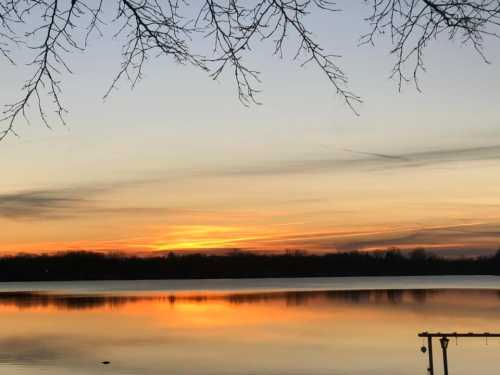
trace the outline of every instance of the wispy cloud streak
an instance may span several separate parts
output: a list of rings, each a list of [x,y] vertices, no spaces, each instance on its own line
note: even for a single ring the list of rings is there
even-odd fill
[[[76,188],[35,190],[6,194],[0,194],[0,218],[15,220],[56,220],[93,215],[150,215],[190,213],[198,211],[182,208],[157,206],[159,207],[133,206],[112,206],[106,205],[106,200],[97,200],[99,193],[116,191],[118,188],[105,188],[100,187],[90,188]]]
[[[380,153],[369,152],[357,151],[349,149],[345,149],[343,150],[351,153],[369,156],[379,158],[395,160],[409,161],[411,160],[403,156],[393,155],[384,154]]]
[[[500,160],[500,145],[493,146],[447,149],[424,151],[391,155],[391,154],[363,151],[355,151],[347,148],[343,151],[367,157],[349,158],[329,158],[298,160],[288,160],[237,167],[233,167],[207,173],[216,176],[262,176],[296,174],[321,173],[342,170],[381,170],[397,168],[406,168],[429,167],[459,162],[476,161]]]
[[[60,190],[34,190],[32,191],[20,192],[16,193],[0,195],[0,217],[12,219],[31,218],[31,219],[44,218],[51,218],[66,217],[64,213],[81,204],[85,201],[83,198],[68,191]]]

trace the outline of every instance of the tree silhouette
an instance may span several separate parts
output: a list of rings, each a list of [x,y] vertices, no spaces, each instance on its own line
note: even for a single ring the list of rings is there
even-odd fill
[[[44,125],[50,126],[46,111],[47,106],[53,108],[63,124],[66,110],[63,104],[61,78],[64,72],[72,72],[66,60],[68,54],[76,50],[86,51],[88,39],[94,34],[104,35],[107,23],[119,24],[117,36],[123,39],[121,65],[104,96],[108,96],[120,80],[127,79],[133,87],[141,79],[146,61],[153,57],[166,56],[181,64],[190,64],[202,70],[215,79],[229,69],[233,75],[239,98],[244,105],[258,102],[259,72],[247,64],[246,59],[256,44],[267,40],[274,44],[274,53],[281,57],[289,39],[298,43],[293,55],[304,64],[313,64],[322,71],[337,93],[355,113],[360,97],[349,89],[347,76],[337,62],[336,55],[326,52],[316,40],[304,21],[311,12],[334,12],[338,10],[336,4],[327,0],[200,0],[191,5],[184,0],[40,0],[0,0],[0,56],[15,65],[12,49],[24,49],[31,57],[29,64],[33,70],[22,87],[22,96],[15,102],[5,106],[1,119],[5,125],[0,131],[0,140],[15,132],[16,121],[21,117],[27,118],[27,108],[31,105],[35,107]],[[393,76],[398,80],[399,88],[404,81],[414,80],[418,89],[418,75],[424,69],[423,52],[432,40],[442,36],[469,44],[487,61],[482,49],[484,37],[497,37],[496,31],[500,25],[500,0],[362,0],[373,9],[368,19],[371,32],[361,37],[362,44],[373,44],[378,35],[389,35],[393,45],[391,52],[395,57]],[[196,36],[214,45],[209,54],[195,52]],[[412,77],[407,77],[404,72],[407,65],[411,65]]]
[[[248,278],[286,277],[394,276],[423,275],[500,275],[500,263],[498,255],[493,255],[465,258],[446,258],[427,253],[421,249],[408,253],[393,248],[386,251],[315,254],[302,251],[270,254],[245,252],[232,252],[225,255],[182,253],[157,254],[149,256],[133,256],[116,253],[68,252],[48,254],[21,254],[14,256],[0,256],[0,281],[80,280],[161,279]]]

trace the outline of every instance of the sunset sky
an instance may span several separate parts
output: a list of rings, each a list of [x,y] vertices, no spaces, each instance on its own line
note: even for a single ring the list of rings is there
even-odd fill
[[[0,251],[4,253],[49,251],[70,249],[144,251],[235,248],[261,250],[305,249],[315,251],[371,250],[390,247],[413,248],[419,246],[455,254],[477,254],[500,247],[500,49],[497,41],[486,42],[486,54],[493,64],[487,65],[467,46],[442,40],[435,41],[425,55],[427,72],[421,76],[422,94],[409,84],[399,94],[396,81],[388,79],[393,61],[388,40],[381,38],[375,47],[359,46],[359,36],[369,29],[364,20],[370,10],[360,1],[339,3],[346,11],[326,16],[312,14],[310,23],[326,50],[342,55],[338,61],[351,79],[350,87],[365,100],[358,108],[360,116],[355,116],[335,94],[333,89],[313,66],[298,67],[292,52],[282,60],[272,56],[272,45],[256,46],[250,63],[261,71],[263,81],[259,98],[263,104],[245,107],[238,100],[230,73],[214,82],[194,68],[178,66],[165,58],[149,62],[143,81],[131,92],[125,81],[105,102],[101,99],[119,66],[120,41],[107,38],[93,40],[86,54],[74,53],[70,59],[74,74],[63,76],[64,102],[69,111],[67,127],[54,122],[52,131],[44,127],[35,115],[29,125],[19,122],[18,137],[9,137],[0,144]],[[15,102],[29,67],[13,66],[0,59],[0,104]]]

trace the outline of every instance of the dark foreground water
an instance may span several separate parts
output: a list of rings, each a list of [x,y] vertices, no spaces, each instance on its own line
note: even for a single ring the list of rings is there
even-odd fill
[[[0,374],[55,374],[74,375],[85,374],[240,375],[275,375],[426,374],[426,356],[419,351],[423,341],[416,336],[419,331],[500,331],[500,277],[461,277],[399,278],[361,278],[176,281],[146,281],[0,284]],[[450,374],[497,374],[500,363],[500,340],[460,339],[449,346]],[[440,353],[436,344],[436,374],[442,374]]]

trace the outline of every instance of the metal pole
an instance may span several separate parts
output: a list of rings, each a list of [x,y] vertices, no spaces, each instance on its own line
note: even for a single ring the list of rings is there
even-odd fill
[[[433,358],[432,339],[433,338],[429,336],[428,338],[427,336],[428,346],[428,350],[429,364],[428,369],[429,375],[434,375]]]
[[[447,352],[447,348],[449,340],[447,337],[442,337],[440,340],[440,342],[443,354],[443,361],[444,375],[448,375],[448,371]]]

